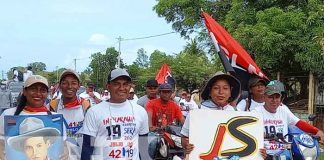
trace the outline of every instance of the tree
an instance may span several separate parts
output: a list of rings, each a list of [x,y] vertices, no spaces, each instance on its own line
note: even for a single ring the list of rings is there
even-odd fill
[[[34,62],[27,65],[30,66],[31,66],[33,71],[33,72],[37,74],[39,72],[47,70],[46,69],[46,64],[42,62]]]
[[[207,54],[200,55],[194,54],[187,52],[182,52],[176,55],[174,62],[176,60],[177,64],[170,65],[171,70],[172,68],[172,73],[176,81],[178,87],[192,90],[201,88],[208,78],[219,70],[221,70],[221,66],[220,65],[216,65],[209,61],[206,55]]]
[[[198,40],[198,38],[194,38],[196,39],[191,39],[191,42],[188,42],[184,48],[183,52],[194,55],[201,56],[205,55],[206,54],[203,50],[203,48],[199,45]]]
[[[13,67],[9,69],[11,70],[7,71],[7,78],[8,80],[12,80],[13,78],[13,69],[15,68],[20,71],[23,72],[25,69],[25,67],[19,66],[17,67]]]
[[[92,72],[92,73],[90,76],[90,80],[96,83],[97,87],[101,88],[105,88],[106,83],[109,72],[116,67],[117,63],[118,51],[114,50],[116,49],[112,47],[113,48],[107,48],[105,54],[100,53],[100,52],[92,54],[91,57],[92,60],[91,61],[89,67],[91,68]],[[123,68],[125,66],[122,60],[121,61],[121,68]]]
[[[230,8],[231,4],[231,0],[205,1],[207,0],[159,0],[157,5],[153,6],[153,10],[155,10],[159,17],[164,17],[167,22],[172,24],[172,28],[183,36],[189,39],[189,35],[194,32],[203,28],[203,24],[198,22],[202,21],[201,20],[200,12],[202,10],[206,11],[210,13],[218,11],[218,15],[216,18],[224,19],[226,14]]]
[[[234,0],[207,1],[199,0],[195,1],[189,0],[183,0],[179,1],[175,0],[160,0],[153,8],[159,16],[165,18],[167,22],[172,23],[173,29],[179,32],[182,36],[187,37],[193,32],[197,30],[199,38],[203,38],[203,42],[211,42],[204,29],[205,27],[200,17],[200,8],[210,14],[230,32],[243,46],[246,50],[255,55],[256,60],[260,67],[268,73],[273,75],[279,71],[284,74],[293,71],[301,71],[306,72],[311,71],[316,73],[320,73],[324,71],[323,41],[324,26],[323,11],[324,5],[321,0],[315,0],[307,1],[303,0],[291,1],[280,0],[272,1]],[[214,47],[209,44],[209,48]]]
[[[149,60],[145,50],[142,48],[138,50],[137,53],[137,57],[134,63],[136,65],[142,68],[144,68],[148,67],[149,63]]]

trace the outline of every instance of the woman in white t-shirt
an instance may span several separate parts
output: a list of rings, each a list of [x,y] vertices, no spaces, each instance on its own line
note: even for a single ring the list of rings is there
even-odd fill
[[[266,81],[258,76],[256,75],[254,75],[249,79],[248,84],[249,93],[248,98],[244,99],[243,99],[236,105],[237,110],[242,111],[249,111],[253,110],[259,106],[263,106],[264,104],[264,93],[266,85]]]
[[[4,159],[4,116],[9,115],[50,115],[55,114],[54,112],[50,112],[46,106],[45,105],[45,101],[47,97],[48,93],[48,88],[49,90],[47,79],[39,75],[32,75],[26,80],[22,95],[21,96],[18,102],[18,106],[13,108],[8,109],[3,112],[0,117],[0,159]],[[63,154],[62,155],[61,159],[66,159],[67,155]],[[63,139],[65,135],[66,137],[65,128],[63,128],[63,129]]]
[[[219,71],[211,78],[209,80],[202,91],[201,96],[202,100],[203,100],[201,104],[201,109],[226,110],[229,111],[235,111],[234,107],[230,105],[230,102],[232,102],[237,99],[240,93],[241,87],[239,80],[232,76]],[[181,133],[183,135],[181,139],[182,145],[185,150],[185,153],[188,154],[193,150],[194,146],[193,144],[189,144],[189,123],[190,115],[188,115],[182,128]]]

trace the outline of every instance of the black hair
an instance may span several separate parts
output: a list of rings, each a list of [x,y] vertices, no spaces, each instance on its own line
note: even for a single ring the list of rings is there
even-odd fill
[[[32,70],[32,66],[28,66],[27,69],[28,70]]]
[[[25,107],[27,103],[27,99],[26,96],[23,95],[22,92],[21,92],[17,99],[18,99],[17,102],[18,102],[16,111],[15,111],[14,115],[18,115],[22,112]]]
[[[250,109],[252,101],[252,95],[250,91],[248,91],[248,98],[247,98],[245,111],[250,111]]]

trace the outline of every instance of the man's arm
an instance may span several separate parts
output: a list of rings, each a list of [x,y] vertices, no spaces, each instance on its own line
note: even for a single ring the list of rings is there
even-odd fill
[[[186,154],[190,154],[194,148],[194,145],[189,143],[189,126],[190,116],[189,114],[186,118],[181,130],[181,144],[184,149],[185,153]]]
[[[94,92],[89,92],[89,94],[88,92],[89,96],[93,98],[96,104],[97,104],[101,102],[100,96],[100,94],[98,98],[98,94],[97,96]]]
[[[175,104],[176,109],[175,110],[176,114],[175,112],[177,119],[181,125],[183,125],[185,120],[182,113],[180,108],[182,108],[180,106],[176,105]]]
[[[312,134],[320,137],[320,143],[324,144],[324,135],[323,131],[322,131],[306,122],[298,118],[291,112],[287,106],[283,106],[284,111],[287,112],[288,116],[288,120],[290,123],[288,124],[296,124],[294,125],[305,132],[310,133]]]
[[[156,130],[157,127],[155,126],[153,126],[153,118],[152,120],[153,116],[153,106],[149,101],[146,107],[147,115],[148,115],[148,119],[149,131],[153,131]]]
[[[155,126],[153,126],[152,119],[152,111],[147,111],[148,115],[148,121],[149,127],[149,131],[153,131],[156,130],[157,127]]]
[[[319,142],[323,144],[324,144],[324,135],[323,131],[322,131],[306,122],[302,120],[299,120],[296,124],[297,127],[305,132],[310,133],[312,134],[320,137],[320,141]]]
[[[83,142],[81,154],[81,160],[89,160],[91,159],[91,155],[93,154],[94,147],[94,143],[93,145],[95,137],[90,136],[85,134],[83,134]]]
[[[181,144],[184,149],[186,155],[191,153],[194,148],[194,145],[189,143],[189,138],[184,136],[182,136],[181,139]]]

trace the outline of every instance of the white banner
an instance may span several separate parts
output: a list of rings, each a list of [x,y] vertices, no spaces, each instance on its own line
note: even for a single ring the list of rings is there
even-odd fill
[[[264,135],[263,130],[263,121],[262,116],[256,113],[233,111],[212,110],[204,109],[199,110],[192,110],[190,113],[190,121],[189,140],[195,147],[189,156],[189,160],[206,160],[223,159],[227,159],[233,155],[238,156],[242,160],[261,160],[260,148],[263,148]]]

